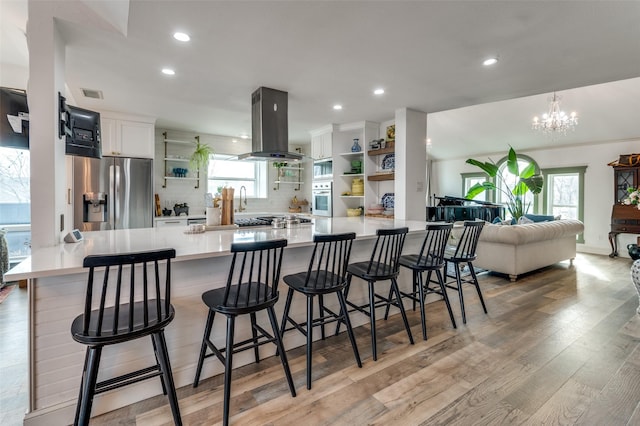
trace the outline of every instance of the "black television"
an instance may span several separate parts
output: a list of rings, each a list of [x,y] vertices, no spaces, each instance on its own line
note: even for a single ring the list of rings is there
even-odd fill
[[[69,105],[64,105],[65,118],[64,123],[65,145],[65,154],[70,155],[98,158],[102,158],[100,118],[100,114],[97,112]]]
[[[29,149],[29,113],[27,101],[27,93],[23,90],[0,87],[0,146],[23,149]]]

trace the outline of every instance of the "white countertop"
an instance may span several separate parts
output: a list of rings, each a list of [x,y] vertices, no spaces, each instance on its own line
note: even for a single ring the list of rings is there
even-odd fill
[[[312,223],[289,229],[273,229],[269,227],[249,227],[232,230],[210,231],[200,234],[185,234],[186,227],[168,227],[85,232],[83,241],[76,243],[64,243],[56,246],[37,249],[33,250],[31,256],[5,274],[5,279],[10,281],[51,276],[56,276],[83,272],[82,262],[85,256],[93,254],[111,254],[169,248],[176,249],[176,261],[181,261],[228,255],[232,243],[287,238],[289,247],[299,245],[310,245],[315,234],[355,232],[358,238],[374,237],[377,229],[408,226],[411,233],[425,230],[426,222],[421,221],[356,217],[345,218],[313,218]]]

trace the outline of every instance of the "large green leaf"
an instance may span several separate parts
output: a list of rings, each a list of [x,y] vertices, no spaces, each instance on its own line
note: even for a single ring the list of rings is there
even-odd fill
[[[538,194],[543,190],[544,179],[542,175],[535,175],[525,179],[521,179],[521,180],[533,194]]]
[[[498,171],[498,167],[494,164],[489,162],[481,162],[477,160],[473,159],[468,159],[467,158],[466,163],[473,165],[480,168],[481,169],[491,177],[495,177]]]
[[[523,181],[519,181],[515,186],[512,191],[512,193],[516,196],[524,196],[528,191],[529,190],[527,186]]]
[[[511,147],[508,154],[507,165],[509,172],[516,176],[520,176],[518,163],[517,156],[514,149]]]
[[[520,173],[519,177],[523,179],[525,179],[529,178],[535,174],[535,164],[532,162],[527,165],[527,167]]]
[[[473,199],[479,194],[485,191],[486,190],[492,190],[496,189],[495,185],[491,182],[484,182],[482,183],[478,183],[474,185],[470,188],[465,196],[466,199]]]

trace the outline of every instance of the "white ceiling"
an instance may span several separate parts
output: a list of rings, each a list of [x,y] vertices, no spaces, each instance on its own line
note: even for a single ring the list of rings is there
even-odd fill
[[[101,16],[110,24],[95,28],[60,20],[59,29],[66,43],[66,82],[79,106],[91,109],[120,111],[157,117],[157,127],[233,136],[250,133],[250,94],[261,85],[289,92],[289,126],[291,142],[308,143],[310,130],[327,124],[367,120],[380,122],[393,119],[396,108],[408,107],[429,113],[428,132],[432,142],[431,155],[435,158],[450,158],[504,150],[508,144],[520,149],[640,137],[640,125],[634,117],[640,106],[640,1],[280,1],[98,1],[73,3],[89,17]],[[26,0],[2,0],[1,64],[4,70],[27,66],[26,43],[20,33],[26,18]],[[529,130],[531,118],[546,111],[548,94],[555,90],[561,92],[565,109],[577,111],[581,120],[576,132],[553,141]],[[170,37],[176,29],[190,33],[192,41],[184,45]],[[103,90],[103,100],[83,98],[80,88]],[[482,67],[482,59],[497,54],[501,61],[492,68]],[[175,68],[176,76],[168,77],[159,72],[165,65]],[[387,91],[381,98],[371,94],[377,86]],[[345,106],[341,112],[331,109],[336,102]]]

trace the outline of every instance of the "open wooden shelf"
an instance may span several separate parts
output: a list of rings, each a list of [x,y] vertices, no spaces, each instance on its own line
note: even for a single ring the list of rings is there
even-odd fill
[[[372,156],[393,153],[395,152],[395,147],[393,146],[386,146],[385,148],[376,150],[370,150],[368,151],[368,155]]]
[[[387,173],[383,174],[369,175],[367,178],[368,181],[383,181],[394,180],[395,178],[395,173]]]

